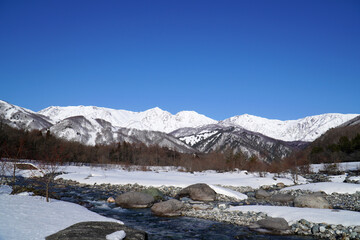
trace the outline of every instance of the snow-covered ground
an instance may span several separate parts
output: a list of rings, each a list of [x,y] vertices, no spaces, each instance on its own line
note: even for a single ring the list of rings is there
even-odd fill
[[[57,232],[74,224],[79,222],[90,221],[95,221],[120,222],[113,219],[104,217],[88,210],[82,206],[72,203],[54,200],[50,202],[46,202],[44,197],[30,196],[28,194],[10,195],[11,187],[0,185],[0,239],[9,240],[13,240],[20,239],[25,240],[27,239],[32,240],[43,239],[47,236]]]
[[[280,217],[285,219],[291,224],[299,220],[304,219],[311,222],[318,223],[338,224],[342,224],[344,226],[360,225],[360,212],[349,211],[343,210],[323,209],[307,208],[287,207],[283,206],[267,206],[253,205],[251,206],[242,206],[232,207],[229,209],[230,211],[253,212],[261,212],[265,213],[269,216],[274,217]]]
[[[135,184],[135,183],[146,186],[153,186],[158,187],[163,185],[181,187],[185,187],[192,184],[199,183],[205,183],[211,185],[217,193],[226,195],[240,199],[245,199],[246,195],[221,187],[214,185],[233,186],[249,186],[253,188],[258,188],[264,185],[273,185],[281,182],[287,185],[293,185],[293,181],[290,176],[287,178],[275,178],[273,174],[268,174],[264,177],[259,177],[258,174],[249,173],[244,171],[218,173],[214,171],[199,172],[191,173],[172,170],[142,171],[128,171],[120,168],[112,169],[107,169],[98,167],[76,166],[68,166],[63,169],[66,174],[59,175],[58,178],[61,178],[71,180],[75,180],[81,183],[92,184],[101,184],[105,183],[116,184]],[[300,178],[300,182],[305,183],[307,182],[304,178]]]

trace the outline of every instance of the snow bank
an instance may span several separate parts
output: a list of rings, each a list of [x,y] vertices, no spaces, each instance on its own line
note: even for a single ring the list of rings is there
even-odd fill
[[[308,221],[316,223],[339,224],[346,226],[360,225],[360,212],[341,210],[324,209],[306,208],[287,207],[281,206],[264,206],[254,205],[252,206],[244,206],[230,207],[229,211],[254,212],[262,212],[266,214],[271,217],[280,217],[285,219],[291,224],[299,220],[304,219]]]
[[[323,191],[327,194],[337,193],[346,194],[353,194],[360,190],[360,184],[343,183],[335,182],[321,182],[319,183],[313,183],[294,186],[284,188],[280,191],[292,190],[296,190],[298,189],[303,190],[307,190],[315,192],[319,191]]]
[[[42,177],[43,175],[43,173],[41,171],[35,164],[26,162],[24,161],[20,161],[16,164],[22,165],[21,164],[31,165],[30,166],[34,168],[34,169],[29,170],[21,169],[18,167],[16,168],[15,175],[17,176],[21,176],[25,178],[36,177]],[[14,162],[6,162],[6,165],[3,173],[5,177],[6,176],[13,176],[13,174]],[[61,171],[61,169],[58,170]]]
[[[61,201],[53,200],[47,203],[43,197],[34,197],[26,195],[9,195],[12,189],[7,186],[0,186],[0,239],[8,239],[6,240],[17,239],[30,240],[43,239],[47,236],[57,232],[74,224],[79,222],[90,221],[95,221],[120,222],[113,219],[104,217],[88,210],[80,205]]]
[[[248,198],[247,195],[234,191],[233,190],[222,187],[217,186],[213,185],[210,184],[209,186],[218,194],[222,194],[227,196],[232,197],[239,200],[244,200]]]
[[[329,176],[329,180],[332,182],[343,183],[347,176],[346,174],[342,174],[344,175]]]

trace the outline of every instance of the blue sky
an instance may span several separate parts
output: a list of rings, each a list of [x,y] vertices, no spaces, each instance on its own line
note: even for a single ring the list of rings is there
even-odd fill
[[[0,99],[37,111],[49,106],[90,105],[136,111],[141,111],[157,106],[172,113],[184,110],[193,110],[218,120],[246,113],[264,117],[284,120],[331,112],[348,113],[360,113],[360,1],[305,0],[283,1],[273,0],[197,1],[110,1],[82,0],[40,1],[20,1],[0,0]]]

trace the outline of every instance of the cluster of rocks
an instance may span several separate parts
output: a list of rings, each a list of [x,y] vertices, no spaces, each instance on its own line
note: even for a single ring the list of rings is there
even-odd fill
[[[349,183],[360,184],[360,179],[358,177],[360,174],[360,170],[353,170],[355,171],[350,171],[348,172],[346,177],[344,181],[344,182]],[[353,177],[356,177],[354,180]]]
[[[355,211],[356,211],[360,212],[360,192],[357,192],[353,194],[342,194],[334,193],[330,195],[327,195],[326,198],[330,203],[333,207],[333,208],[340,209]]]
[[[253,205],[260,205],[283,206],[294,206],[294,199],[299,196],[304,195],[316,195],[321,196],[326,199],[329,204],[332,208],[337,209],[356,211],[360,212],[360,191],[353,194],[341,194],[337,193],[327,194],[323,192],[314,192],[306,190],[297,190],[279,191],[283,188],[280,183],[279,185],[267,186],[263,186],[259,189],[253,189],[249,187],[242,187],[224,186],[224,187],[246,194],[249,198],[240,202],[240,204]]]
[[[322,193],[313,193],[297,195],[293,195],[289,193],[284,193],[280,192],[274,193],[273,194],[269,192],[262,189],[260,189],[255,192],[255,198],[258,199],[267,199],[271,202],[275,202],[293,206],[296,207],[319,208],[325,208],[329,209],[332,208],[328,201],[324,198],[324,194]]]
[[[303,219],[296,222],[289,226],[286,220],[282,218],[272,218],[261,212],[251,212],[229,211],[225,208],[225,209],[218,205],[213,208],[199,211],[194,209],[191,209],[183,213],[183,215],[228,223],[247,226],[251,229],[261,232],[265,232],[279,234],[295,234],[309,236],[314,236],[318,238],[327,239],[360,239],[360,226],[348,226],[320,223],[313,223]]]
[[[257,212],[249,212],[231,211],[227,211],[227,207],[219,205],[202,210],[197,209],[193,208],[188,208],[188,210],[183,212],[183,216],[193,217],[222,222],[239,225],[248,226],[260,220],[267,218],[267,216],[265,213]]]
[[[144,208],[151,207],[151,211],[156,215],[161,216],[178,216],[182,215],[182,212],[190,206],[184,204],[183,202],[178,199],[190,197],[189,198],[195,201],[200,201],[204,202],[213,201],[216,199],[216,192],[207,185],[200,183],[191,185],[183,189],[175,196],[177,199],[169,199],[155,203],[156,199],[160,200],[163,199],[163,195],[160,190],[156,189],[146,189],[141,192],[137,192],[133,191],[124,193],[115,198],[115,203],[121,207],[128,208]]]
[[[327,224],[322,223],[318,224],[319,223],[313,223],[303,219],[291,225],[292,232],[303,235],[310,235],[332,240],[333,239],[360,239],[360,226],[354,226],[346,227],[341,225]]]

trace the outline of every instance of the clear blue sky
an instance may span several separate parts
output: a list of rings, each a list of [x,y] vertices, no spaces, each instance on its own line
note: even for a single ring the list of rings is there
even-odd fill
[[[246,113],[264,117],[284,120],[331,112],[348,113],[360,113],[360,1],[340,0],[310,0],[292,1],[263,0],[205,1],[195,0],[136,1],[64,0],[24,1],[0,0],[0,99],[37,111],[49,106],[86,105],[141,111],[157,106],[172,113],[184,110],[193,110],[218,120]]]

